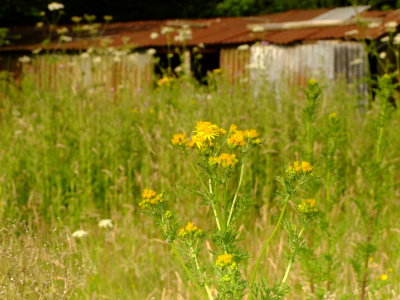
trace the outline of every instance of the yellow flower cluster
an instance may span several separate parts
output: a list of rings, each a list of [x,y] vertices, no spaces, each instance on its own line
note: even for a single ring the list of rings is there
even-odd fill
[[[213,69],[212,72],[214,75],[217,75],[222,73],[222,69],[220,68],[215,68],[217,69]]]
[[[210,147],[214,146],[215,139],[226,134],[228,132],[223,128],[210,122],[203,121],[199,121],[196,125],[193,136],[188,140],[185,135],[181,133],[175,134],[171,140],[174,145],[183,146],[185,145],[192,148],[196,146],[199,149],[204,149],[204,147]],[[262,141],[258,137],[259,135],[255,129],[245,130],[237,130],[237,125],[231,125],[227,142],[231,147],[244,146],[250,143],[255,145],[260,143]]]
[[[336,119],[337,117],[337,113],[333,112],[334,113],[329,114],[328,118],[331,119]]]
[[[292,165],[288,167],[287,172],[292,173],[297,173],[301,172],[305,173],[309,173],[311,172],[313,168],[309,162],[303,161],[300,163],[297,161],[295,161]]]
[[[316,200],[314,199],[305,199],[307,200],[303,200],[301,204],[298,205],[298,211],[301,213],[307,214],[314,213],[318,212],[318,208],[316,206],[315,208]]]
[[[235,154],[223,153],[217,157],[213,157],[209,158],[209,164],[212,165],[218,164],[225,168],[228,167],[233,167],[238,163],[238,159],[237,159]]]
[[[232,124],[230,127],[230,135],[227,141],[229,145],[233,146],[234,147],[241,146],[245,146],[249,141],[253,144],[260,144],[261,140],[258,137],[259,135],[255,129],[245,130],[244,131],[238,130],[236,125]]]
[[[178,234],[178,236],[183,237],[187,235],[192,233],[193,234],[198,234],[202,232],[203,231],[196,226],[195,226],[193,222],[189,222],[185,227],[181,228]]]
[[[218,266],[224,267],[225,266],[235,267],[236,265],[236,264],[233,260],[233,256],[234,255],[225,253],[226,254],[222,254],[217,257],[216,264]]]
[[[317,84],[318,83],[316,79],[312,78],[310,79],[309,79],[307,83],[311,86],[313,86]]]
[[[212,141],[218,136],[226,134],[226,130],[222,128],[218,127],[219,126],[210,122],[199,121],[198,123],[197,121],[196,127],[194,131],[195,135],[195,136],[191,139],[201,143],[208,142],[210,146],[212,145]]]
[[[182,133],[177,133],[179,134],[174,134],[172,140],[171,139],[172,144],[180,146],[186,145],[188,141],[187,140],[186,135]]]
[[[161,87],[162,86],[168,86],[168,88],[171,84],[173,80],[174,79],[169,77],[165,76],[163,77],[157,81],[157,85]]]
[[[147,208],[151,206],[149,205],[156,205],[164,202],[164,200],[161,194],[157,195],[155,191],[148,189],[144,189],[142,193],[142,197],[143,199],[139,204],[140,207],[143,208]]]

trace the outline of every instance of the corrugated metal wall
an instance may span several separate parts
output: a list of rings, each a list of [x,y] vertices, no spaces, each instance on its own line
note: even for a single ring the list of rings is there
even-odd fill
[[[248,69],[247,67],[249,63],[250,55],[250,50],[239,50],[235,47],[233,48],[222,48],[220,52],[220,67],[224,72],[225,75],[230,82],[236,82],[240,77],[248,75]]]
[[[115,90],[122,87],[137,88],[141,88],[151,83],[153,72],[153,61],[151,56],[147,54],[132,53],[116,58],[108,55],[90,56],[59,54],[40,55],[34,56],[31,64],[24,64],[23,73],[27,74],[31,72],[34,82],[39,86],[45,88],[58,88],[68,86],[74,89],[87,88],[104,88],[110,90]]]
[[[332,41],[319,41],[312,44],[306,44],[291,46],[261,45],[255,45],[251,47],[250,70],[250,76],[253,81],[267,80],[271,82],[277,82],[285,79],[291,84],[304,85],[309,78],[313,77],[318,78],[322,76],[330,80],[344,79],[349,83],[360,82],[368,75],[367,68],[367,56],[364,48],[361,43],[354,42]],[[366,84],[360,83],[359,88],[360,92],[366,93]]]

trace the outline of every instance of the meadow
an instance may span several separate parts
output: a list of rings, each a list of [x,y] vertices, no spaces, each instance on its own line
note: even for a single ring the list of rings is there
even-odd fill
[[[233,85],[216,76],[210,86],[201,86],[189,79],[176,80],[170,84],[147,89],[122,88],[114,92],[98,88],[75,90],[63,85],[56,90],[38,86],[28,77],[17,85],[1,79],[0,101],[0,299],[204,299],[179,263],[159,226],[141,211],[142,190],[151,189],[164,194],[171,210],[175,211],[180,226],[191,220],[206,232],[198,256],[206,263],[215,267],[217,245],[207,234],[216,227],[211,206],[202,205],[201,195],[191,191],[201,184],[192,165],[196,163],[193,154],[178,150],[171,141],[174,134],[181,132],[190,135],[197,121],[208,121],[229,130],[232,123],[243,129],[255,129],[261,140],[233,170],[226,193],[247,199],[245,213],[237,219],[235,230],[241,234],[237,244],[244,252],[237,275],[249,283],[263,245],[274,229],[282,209],[281,183],[276,177],[288,176],[288,167],[295,161],[308,161],[312,166],[313,181],[289,201],[283,223],[276,231],[260,263],[256,278],[265,282],[263,295],[251,296],[247,285],[244,289],[245,299],[400,299],[400,188],[400,137],[397,131],[400,126],[400,113],[389,100],[395,89],[391,77],[381,77],[374,102],[342,83],[333,84],[321,78],[310,82],[307,88],[287,85],[275,86],[266,83],[263,89],[255,91],[246,83]],[[318,208],[311,218],[301,239],[297,231],[306,213],[299,208],[304,198],[314,198],[309,206]],[[317,85],[320,95],[309,95]],[[287,285],[274,289],[283,279]],[[217,298],[216,286],[209,292]],[[209,266],[204,270],[217,277]],[[236,299],[225,295],[219,299]],[[238,169],[243,164],[242,177]],[[240,189],[234,190],[240,180]]]

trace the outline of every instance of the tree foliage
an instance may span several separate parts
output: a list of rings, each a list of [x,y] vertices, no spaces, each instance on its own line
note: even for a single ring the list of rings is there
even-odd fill
[[[145,1],[107,0],[57,0],[65,5],[65,13],[60,22],[69,23],[71,17],[76,15],[91,14],[100,17],[104,15],[112,15],[115,21],[146,20],[154,19],[179,18],[203,18],[221,16],[236,16],[257,15],[284,11],[292,9],[301,9],[344,6],[355,4],[359,5],[366,4],[370,5],[376,9],[387,9],[400,7],[400,0],[353,0],[349,1],[345,0],[305,0],[301,1],[295,0],[212,0],[208,1],[200,0],[149,0]],[[25,25],[29,25],[39,21],[40,12],[46,10],[48,3],[53,2],[50,0],[0,0],[0,26]]]

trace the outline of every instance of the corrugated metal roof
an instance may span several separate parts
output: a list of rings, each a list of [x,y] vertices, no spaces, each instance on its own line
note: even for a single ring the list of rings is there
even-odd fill
[[[335,8],[330,10],[325,13],[313,18],[313,20],[347,20],[369,9],[370,6],[353,6],[349,7],[341,7]]]
[[[192,38],[186,41],[186,45],[193,46],[201,43],[207,45],[252,43],[258,41],[265,41],[278,44],[287,44],[302,41],[324,39],[357,39],[365,37],[375,39],[385,34],[385,23],[392,21],[400,22],[400,10],[384,11],[366,11],[360,14],[361,18],[374,19],[379,23],[372,28],[360,27],[356,25],[280,30],[280,31],[254,32],[247,27],[252,24],[278,23],[314,20],[321,16],[329,17],[329,12],[337,12],[336,9],[315,9],[311,10],[293,10],[281,13],[249,17],[224,18],[185,20],[173,20],[139,21],[108,24],[106,28],[100,28],[101,35],[95,37],[85,36],[72,31],[73,26],[67,26],[73,38],[72,42],[62,43],[55,41],[46,46],[41,43],[46,37],[46,30],[31,27],[13,28],[10,33],[21,35],[22,39],[16,40],[13,46],[0,47],[0,51],[29,51],[39,48],[52,50],[57,49],[84,50],[90,47],[102,46],[123,47],[165,47],[169,43],[175,45],[183,45],[173,39],[178,33],[173,33],[168,36],[160,33],[163,27],[173,24],[176,30],[179,24],[187,24],[192,30]],[[346,33],[355,29],[359,30],[357,34],[350,35]]]

